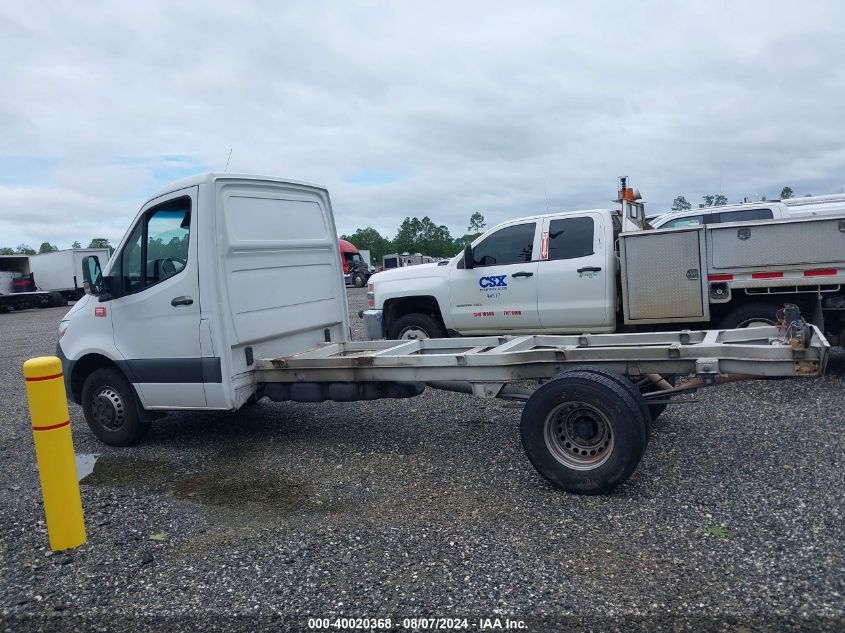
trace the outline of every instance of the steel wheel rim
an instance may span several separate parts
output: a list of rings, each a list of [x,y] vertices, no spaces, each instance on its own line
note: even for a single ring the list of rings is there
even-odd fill
[[[102,427],[111,431],[117,431],[122,427],[126,418],[126,407],[118,391],[110,386],[103,386],[97,391],[92,400],[91,411],[94,421]]]
[[[417,326],[409,326],[401,331],[399,336],[399,340],[411,340],[428,339],[429,337],[427,332],[421,328]]]
[[[776,323],[772,320],[766,319],[762,317],[753,317],[739,324],[739,328],[760,327],[765,327],[770,326]]]
[[[569,468],[583,471],[598,468],[608,460],[613,452],[614,438],[609,420],[605,414],[590,404],[578,401],[568,401],[558,405],[550,411],[544,422],[544,437],[547,449],[557,461]]]

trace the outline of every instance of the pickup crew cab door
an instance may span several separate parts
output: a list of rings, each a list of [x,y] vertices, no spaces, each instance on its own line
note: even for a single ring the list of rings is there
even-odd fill
[[[473,247],[474,267],[468,270],[464,268],[462,258],[452,263],[449,286],[452,327],[460,332],[480,332],[537,329],[540,324],[537,308],[537,279],[538,221],[525,221],[502,227],[484,238]]]
[[[608,250],[614,247],[608,243],[612,230],[604,225],[611,220],[600,213],[572,213],[556,218],[544,218],[539,267],[538,296],[539,316],[542,327],[561,330],[586,331],[592,328],[612,325],[615,307],[611,305],[614,295],[612,286],[615,282],[615,260],[608,257]]]
[[[124,369],[137,390],[145,407],[202,407],[206,405],[202,374],[210,374],[201,357],[199,333],[200,319],[200,303],[198,278],[196,208],[198,187],[193,187],[155,199],[144,209],[120,251],[116,254],[110,274],[119,277],[120,296],[110,301],[115,344],[124,359]]]

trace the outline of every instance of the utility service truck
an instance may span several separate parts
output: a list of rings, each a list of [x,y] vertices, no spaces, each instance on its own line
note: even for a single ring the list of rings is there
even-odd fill
[[[752,376],[816,376],[823,372],[829,345],[816,327],[804,323],[795,307],[784,307],[778,325],[737,330],[685,331],[668,333],[501,336],[396,341],[352,342],[340,254],[328,192],[323,188],[280,179],[222,173],[197,176],[173,183],[144,204],[104,270],[95,256],[86,257],[84,272],[88,292],[60,322],[58,348],[70,400],[81,404],[89,427],[103,443],[126,446],[140,440],[155,417],[174,410],[232,411],[266,396],[277,401],[322,402],[414,397],[430,386],[488,398],[501,397],[525,402],[520,426],[524,450],[539,473],[558,488],[579,493],[610,492],[633,472],[646,446],[651,421],[672,397],[705,386]],[[549,379],[535,390],[515,387],[513,381]]]
[[[777,322],[777,311],[787,302],[796,304],[835,342],[845,342],[845,213],[835,214],[835,205],[815,204],[816,214],[771,216],[775,205],[701,211],[695,220],[685,215],[669,221],[663,216],[654,221],[662,230],[654,230],[646,223],[642,203],[634,200],[634,191],[625,184],[620,190],[620,204],[640,219],[633,223],[620,209],[597,209],[530,216],[503,223],[486,232],[450,261],[380,272],[369,280],[368,309],[361,314],[368,339],[413,339],[463,335],[645,331],[714,326],[727,329]],[[630,222],[629,229],[622,233],[622,221]]]

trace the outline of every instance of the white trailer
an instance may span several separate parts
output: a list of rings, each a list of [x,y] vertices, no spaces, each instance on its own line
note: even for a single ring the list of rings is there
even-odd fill
[[[281,401],[349,401],[417,396],[428,386],[490,397],[525,400],[520,426],[524,449],[537,471],[558,488],[577,493],[605,493],[622,483],[635,469],[645,449],[651,422],[675,395],[724,382],[756,376],[818,376],[824,371],[829,345],[817,328],[804,324],[796,307],[785,307],[777,326],[724,330],[634,334],[457,338],[402,341],[352,342],[339,251],[328,192],[321,188],[279,179],[230,174],[208,174],[180,181],[161,191],[142,208],[104,271],[95,256],[86,258],[84,272],[88,295],[78,302],[60,324],[58,350],[70,399],[82,405],[88,426],[103,443],[126,446],[141,440],[155,417],[176,410],[235,410],[264,396]],[[551,378],[534,390],[514,387],[511,382]]]
[[[35,255],[30,257],[29,263],[30,269],[35,277],[35,284],[39,290],[60,292],[69,300],[79,299],[84,293],[83,287],[82,264],[84,257],[91,255],[96,255],[103,265],[108,261],[110,253],[108,248],[86,248],[84,249],[70,249]]]
[[[66,305],[64,298],[58,293],[45,292],[37,290],[34,281],[30,267],[30,255],[0,255],[0,312],[6,312],[10,310],[21,310]]]

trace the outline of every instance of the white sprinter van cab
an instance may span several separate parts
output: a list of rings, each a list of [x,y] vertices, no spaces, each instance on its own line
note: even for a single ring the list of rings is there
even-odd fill
[[[78,302],[60,323],[58,355],[62,360],[69,399],[83,406],[86,419],[97,437],[111,445],[128,445],[140,440],[159,410],[234,410],[257,395],[253,367],[256,358],[280,356],[311,348],[323,342],[345,340],[350,329],[336,231],[326,188],[273,178],[213,172],[176,182],[154,196],[142,208],[103,271],[95,257],[86,260],[90,292]]]

